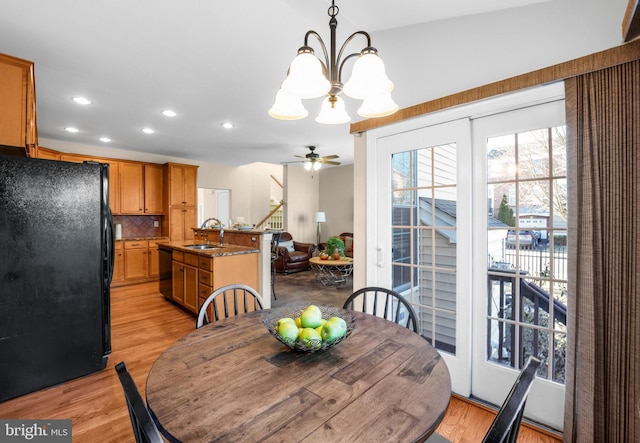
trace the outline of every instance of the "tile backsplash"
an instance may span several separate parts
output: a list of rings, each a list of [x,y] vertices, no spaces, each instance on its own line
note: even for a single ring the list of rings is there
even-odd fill
[[[114,215],[113,218],[114,225],[118,224],[122,224],[122,239],[130,238],[151,237],[160,237],[161,235],[162,216],[147,216],[125,215]],[[159,227],[154,227],[154,222],[157,221]]]

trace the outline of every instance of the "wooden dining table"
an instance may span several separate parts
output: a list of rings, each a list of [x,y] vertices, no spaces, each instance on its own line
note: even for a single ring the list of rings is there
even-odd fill
[[[451,384],[448,368],[436,350],[421,336],[390,321],[364,313],[349,311],[356,319],[356,325],[351,335],[331,348],[312,353],[291,350],[273,337],[262,323],[264,310],[225,319],[195,330],[177,341],[159,356],[149,373],[146,388],[147,404],[162,433],[171,441],[194,442],[232,441],[255,442],[408,442],[425,440],[442,420],[451,398]]]

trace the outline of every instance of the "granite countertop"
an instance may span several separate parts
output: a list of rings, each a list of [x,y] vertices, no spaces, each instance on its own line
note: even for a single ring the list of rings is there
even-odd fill
[[[225,244],[221,247],[214,243],[209,244],[215,248],[211,249],[195,249],[187,247],[185,245],[202,244],[206,243],[202,241],[187,240],[189,241],[168,241],[159,243],[159,247],[166,249],[171,249],[177,251],[184,252],[206,257],[215,257],[242,254],[258,253],[261,251],[257,248],[249,247],[227,244]]]
[[[272,230],[248,229],[226,228],[224,230],[225,233],[229,232],[236,233],[250,234],[257,235],[262,235],[275,232]],[[194,230],[203,231],[218,231],[221,229],[211,227],[213,228],[207,228],[203,229],[199,228],[193,228]]]
[[[115,239],[115,241],[132,241],[153,240],[168,240],[169,238],[165,236],[154,236],[150,237],[123,237],[119,239]]]

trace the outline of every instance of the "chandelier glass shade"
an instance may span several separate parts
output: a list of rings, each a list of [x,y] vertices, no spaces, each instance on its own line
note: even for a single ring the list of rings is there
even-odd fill
[[[303,45],[289,67],[288,74],[276,96],[275,102],[269,112],[272,117],[284,120],[294,120],[306,117],[308,113],[300,100],[325,97],[322,103],[321,111],[314,121],[325,124],[340,124],[349,122],[351,118],[347,114],[344,101],[339,95],[344,92],[346,96],[364,101],[358,112],[361,117],[374,118],[393,114],[399,109],[391,97],[393,84],[386,75],[384,64],[377,51],[371,44],[371,39],[368,33],[361,31],[353,33],[343,44],[336,55],[336,33],[338,8],[333,1],[328,11],[330,18],[329,24],[331,32],[330,53],[317,32],[311,30],[306,33]],[[357,35],[366,38],[367,44],[360,52],[343,55],[347,46]],[[342,73],[345,62],[356,57],[351,76],[345,84],[342,80]],[[316,38],[324,55],[324,61],[317,57],[308,43],[311,36]]]

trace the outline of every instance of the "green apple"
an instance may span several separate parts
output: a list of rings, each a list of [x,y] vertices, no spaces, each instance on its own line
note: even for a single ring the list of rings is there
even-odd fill
[[[301,326],[304,328],[315,328],[322,325],[322,312],[317,306],[313,305],[309,305],[300,315],[301,321]]]
[[[347,327],[346,323],[342,318],[338,317],[332,317],[323,325],[321,333],[322,340],[326,341],[333,340],[343,337],[347,331]]]
[[[283,340],[292,342],[296,340],[298,336],[298,327],[296,326],[294,320],[290,322],[282,322],[276,330],[277,333]]]
[[[311,346],[314,348],[319,348],[321,345],[322,339],[320,334],[313,328],[304,328],[298,336],[298,340],[302,341],[306,346]]]
[[[295,322],[298,327],[301,328],[302,328],[301,319],[301,317],[299,316],[295,318]]]
[[[295,321],[291,318],[285,317],[287,318],[281,318],[276,322],[275,329],[277,330],[280,326],[281,325],[286,322],[291,322],[295,323]]]

